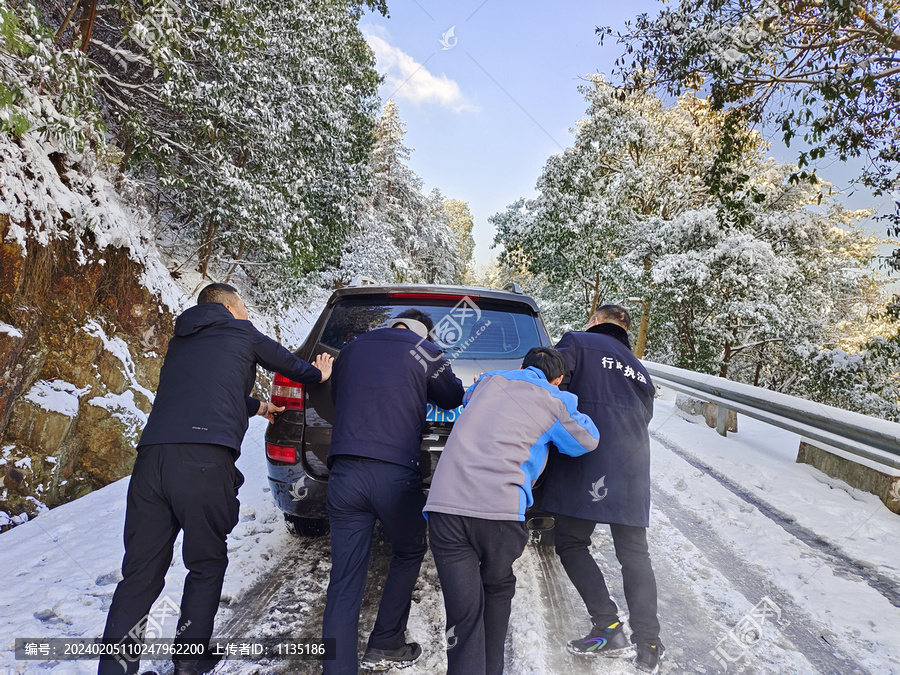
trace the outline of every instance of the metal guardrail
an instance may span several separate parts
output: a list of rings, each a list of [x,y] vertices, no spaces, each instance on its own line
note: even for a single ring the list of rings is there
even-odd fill
[[[728,410],[733,410],[783,429],[797,433],[807,439],[820,442],[881,464],[900,469],[900,424],[872,417],[750,385],[735,382],[722,378],[647,361],[642,362],[656,383],[709,402],[719,405],[717,430],[724,436]]]

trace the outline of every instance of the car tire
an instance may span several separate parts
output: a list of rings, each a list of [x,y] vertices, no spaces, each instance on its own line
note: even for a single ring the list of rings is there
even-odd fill
[[[531,536],[530,541],[533,545],[543,547],[551,547],[555,546],[555,528],[540,530],[532,530],[530,533]]]
[[[319,537],[327,534],[329,530],[328,521],[323,518],[307,518],[284,514],[285,522],[287,529],[292,535],[300,537],[309,538]]]

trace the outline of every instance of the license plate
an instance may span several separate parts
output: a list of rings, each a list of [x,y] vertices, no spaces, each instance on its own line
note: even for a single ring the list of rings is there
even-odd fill
[[[428,402],[426,412],[426,421],[437,423],[452,423],[456,421],[461,413],[463,408],[462,406],[448,410],[437,406],[432,402]]]

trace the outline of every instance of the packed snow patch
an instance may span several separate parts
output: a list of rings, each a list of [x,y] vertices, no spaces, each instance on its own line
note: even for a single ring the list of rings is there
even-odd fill
[[[83,328],[85,332],[101,340],[106,350],[122,363],[122,368],[132,388],[141,393],[152,403],[155,399],[155,394],[139,384],[136,378],[135,366],[127,343],[119,337],[109,338],[100,324],[94,320],[89,320]],[[143,416],[145,422],[146,416]]]
[[[55,412],[71,417],[75,417],[78,411],[80,397],[91,391],[89,386],[81,389],[72,384],[62,380],[56,379],[51,381],[39,380],[25,395],[26,400],[48,411]]]
[[[0,333],[5,333],[9,335],[14,338],[22,338],[23,334],[21,331],[14,327],[9,324],[0,321]]]

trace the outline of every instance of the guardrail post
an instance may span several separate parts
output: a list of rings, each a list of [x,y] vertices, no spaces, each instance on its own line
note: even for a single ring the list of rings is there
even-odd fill
[[[719,434],[723,436],[727,436],[729,410],[720,404],[717,407],[717,422],[716,429]]]

